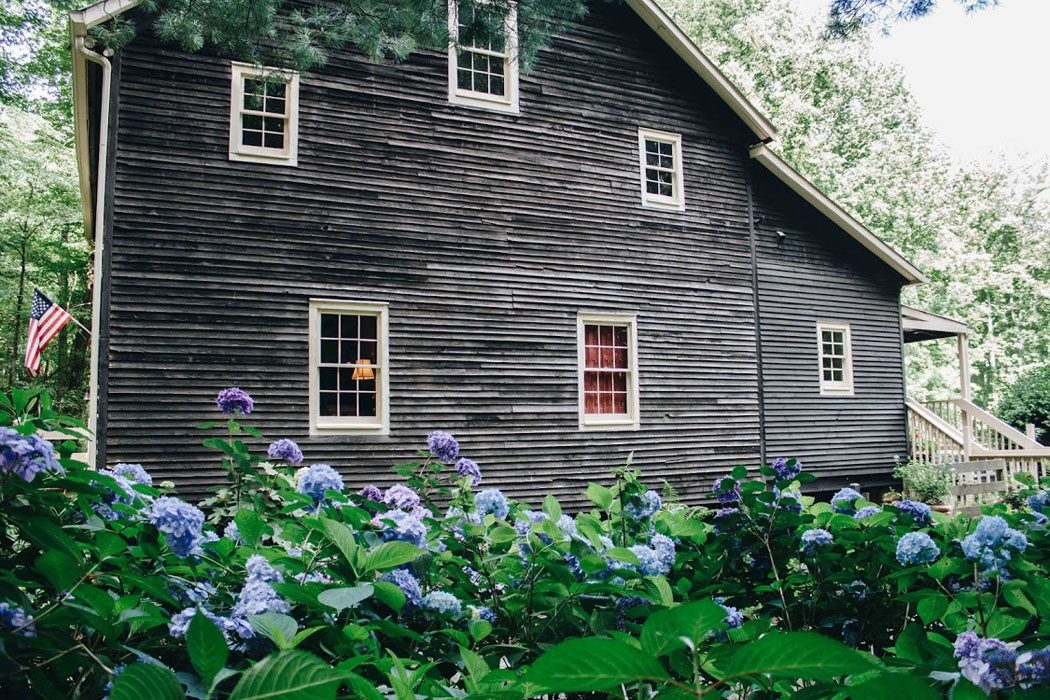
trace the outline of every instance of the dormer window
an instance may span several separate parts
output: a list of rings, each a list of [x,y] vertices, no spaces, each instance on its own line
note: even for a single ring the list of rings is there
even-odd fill
[[[293,166],[297,164],[298,100],[299,77],[297,73],[274,68],[265,68],[234,62],[231,67],[232,78],[231,91],[230,136],[229,156],[231,160],[264,162]]]
[[[643,206],[670,209],[684,209],[684,194],[681,155],[681,135],[643,128],[639,130],[639,139],[641,194]]]
[[[514,113],[518,113],[518,78],[516,9],[513,3],[504,16],[500,9],[481,0],[449,0],[449,30],[451,41],[449,52],[449,103],[484,108]]]

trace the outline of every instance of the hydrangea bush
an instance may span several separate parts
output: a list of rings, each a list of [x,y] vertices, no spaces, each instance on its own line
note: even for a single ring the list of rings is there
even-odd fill
[[[205,698],[524,698],[565,694],[570,697],[979,697],[1050,693],[1050,583],[1048,579],[1047,491],[1032,482],[1019,485],[1025,507],[987,506],[979,517],[953,519],[912,500],[880,507],[852,489],[841,489],[825,503],[801,493],[814,479],[796,459],[717,476],[709,497],[721,510],[699,511],[648,488],[630,462],[586,490],[591,506],[570,514],[551,496],[536,504],[517,503],[483,480],[484,465],[462,455],[455,436],[438,431],[422,436],[418,460],[396,466],[389,486],[353,484],[285,439],[270,442],[240,421],[256,404],[241,390],[223,394],[232,419],[204,425],[228,434],[205,442],[220,452],[231,483],[211,504],[187,504],[141,465],[120,464],[96,472],[72,460],[73,443],[52,446],[36,434],[66,424],[48,411],[28,417],[29,394],[7,397],[0,418],[6,467],[0,477],[0,685],[14,697]]]

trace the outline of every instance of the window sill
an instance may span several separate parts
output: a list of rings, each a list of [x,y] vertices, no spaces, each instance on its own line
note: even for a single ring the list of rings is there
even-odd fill
[[[640,429],[640,422],[629,417],[604,419],[588,417],[581,420],[580,425],[580,431],[627,431]]]
[[[249,153],[235,152],[231,151],[229,154],[229,161],[263,163],[293,167],[297,167],[297,156],[281,155],[272,155],[260,153]]]
[[[821,396],[838,397],[854,397],[855,395],[854,389],[851,388],[847,389],[832,389],[822,388],[820,392]]]
[[[454,92],[449,95],[449,103],[456,106],[472,107],[516,115],[520,113],[519,105],[516,100],[489,97],[482,93],[470,93]]]
[[[684,202],[671,199],[643,197],[642,202],[643,207],[663,210],[668,211],[683,211],[685,208]]]
[[[389,435],[389,426],[384,424],[379,423],[333,424],[329,423],[327,424],[311,425],[309,433],[312,436],[355,435]]]

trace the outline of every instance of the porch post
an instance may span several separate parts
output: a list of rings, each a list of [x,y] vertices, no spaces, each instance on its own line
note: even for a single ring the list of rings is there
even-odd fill
[[[965,332],[957,334],[959,370],[960,374],[960,398],[965,402],[971,402],[970,364],[968,350],[968,336]],[[965,404],[961,407],[962,423],[963,451],[963,461],[970,461],[971,457],[972,433],[971,420]]]

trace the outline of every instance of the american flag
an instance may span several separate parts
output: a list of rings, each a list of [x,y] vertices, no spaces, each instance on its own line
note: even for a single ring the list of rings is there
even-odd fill
[[[25,361],[25,365],[30,376],[35,377],[39,372],[41,353],[48,344],[72,318],[69,313],[56,304],[38,289],[34,289],[28,333]]]

